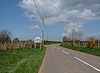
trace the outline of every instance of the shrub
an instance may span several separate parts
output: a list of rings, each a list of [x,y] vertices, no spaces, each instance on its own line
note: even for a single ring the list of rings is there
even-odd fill
[[[96,45],[96,40],[90,40],[86,41],[85,47],[86,46],[88,48],[94,48]]]

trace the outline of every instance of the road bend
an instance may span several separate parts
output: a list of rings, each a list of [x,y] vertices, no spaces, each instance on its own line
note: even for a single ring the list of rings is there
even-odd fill
[[[58,45],[50,45],[48,46],[47,47],[47,51],[43,62],[39,71],[39,73],[100,73],[100,57],[95,56],[88,54],[72,50],[61,47]]]

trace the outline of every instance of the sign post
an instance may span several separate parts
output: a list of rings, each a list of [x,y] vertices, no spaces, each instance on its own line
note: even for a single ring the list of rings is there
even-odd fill
[[[37,47],[36,44],[39,43],[40,44],[40,48],[41,50],[42,39],[40,37],[36,37],[34,40],[34,47],[36,48]]]

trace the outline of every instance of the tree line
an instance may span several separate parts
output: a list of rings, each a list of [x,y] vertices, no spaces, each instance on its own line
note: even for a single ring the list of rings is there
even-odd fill
[[[1,32],[0,30],[0,50],[4,51],[5,50],[11,50],[21,48],[30,48],[34,47],[34,43],[31,39],[27,40],[19,40],[19,38],[14,38],[12,41],[11,34],[12,36],[11,32],[10,32],[6,30],[2,30]]]

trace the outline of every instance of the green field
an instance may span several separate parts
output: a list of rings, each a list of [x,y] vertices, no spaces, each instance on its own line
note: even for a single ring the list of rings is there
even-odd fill
[[[94,55],[99,56],[100,56],[100,48],[91,48],[81,47],[69,45],[63,44],[60,45],[60,46],[70,49],[78,51],[83,52]]]
[[[38,73],[39,68],[42,62],[43,58],[45,54],[46,49],[41,49],[41,50],[38,48],[35,49],[31,48],[33,49],[27,48],[23,49],[19,49],[11,51],[0,51],[0,73]]]

